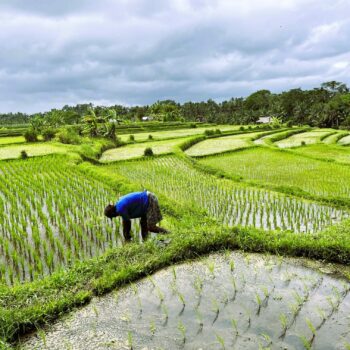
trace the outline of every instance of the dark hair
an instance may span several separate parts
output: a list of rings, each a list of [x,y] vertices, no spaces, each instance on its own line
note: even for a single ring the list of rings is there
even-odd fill
[[[117,213],[115,205],[111,204],[109,204],[105,207],[104,214],[104,215],[111,219],[112,219],[112,218],[117,216]]]

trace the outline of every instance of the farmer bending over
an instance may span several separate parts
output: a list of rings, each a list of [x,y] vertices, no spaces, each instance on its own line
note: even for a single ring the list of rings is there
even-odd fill
[[[126,241],[130,241],[131,237],[130,231],[131,229],[131,219],[140,218],[141,230],[142,238],[145,239],[149,231],[156,233],[167,233],[168,231],[160,227],[155,226],[162,220],[162,214],[161,214],[157,197],[153,193],[146,191],[141,192],[136,192],[130,193],[120,198],[118,202],[115,205],[111,204],[107,205],[104,212],[105,216],[111,219],[118,216],[122,216],[123,226],[123,233]]]

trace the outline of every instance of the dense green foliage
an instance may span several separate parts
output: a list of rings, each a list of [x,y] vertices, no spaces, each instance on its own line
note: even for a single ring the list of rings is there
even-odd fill
[[[132,121],[139,121],[146,116],[154,120],[159,120],[164,122],[181,121],[191,122],[196,121],[225,124],[244,124],[256,122],[260,116],[269,116],[278,118],[284,122],[289,122],[293,124],[305,124],[322,127],[350,128],[350,95],[349,90],[345,84],[334,81],[322,83],[320,87],[309,90],[303,90],[299,88],[275,94],[267,90],[259,90],[246,97],[233,98],[218,103],[211,99],[205,102],[186,102],[181,104],[171,100],[159,101],[151,105],[127,107],[119,105],[106,107],[102,106],[97,106],[93,108],[92,104],[79,104],[75,106],[65,106],[60,110],[54,109],[46,113],[41,113],[31,116],[20,113],[0,115],[0,125],[27,123],[43,125],[50,125],[56,127],[60,125],[84,123],[88,125],[84,130],[92,135],[97,134],[101,122],[106,124],[100,128],[107,134],[111,132],[112,125],[108,125],[108,122],[125,123]]]

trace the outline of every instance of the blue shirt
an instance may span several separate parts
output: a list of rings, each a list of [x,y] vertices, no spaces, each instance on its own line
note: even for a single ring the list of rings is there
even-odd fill
[[[120,216],[121,215],[124,220],[129,220],[134,218],[138,218],[146,215],[148,206],[148,195],[146,190],[142,192],[136,192],[130,193],[120,198],[116,205],[116,209]]]

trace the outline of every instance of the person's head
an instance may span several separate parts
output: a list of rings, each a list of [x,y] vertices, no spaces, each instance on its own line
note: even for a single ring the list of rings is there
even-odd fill
[[[118,215],[115,205],[111,204],[108,204],[105,208],[104,212],[105,216],[111,219],[118,216]]]

